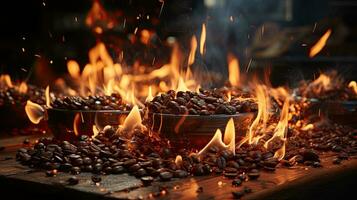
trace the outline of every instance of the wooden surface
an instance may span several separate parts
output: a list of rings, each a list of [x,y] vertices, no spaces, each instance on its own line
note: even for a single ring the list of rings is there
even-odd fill
[[[102,176],[102,180],[100,184],[96,185],[92,182],[90,173],[83,173],[77,176],[80,180],[78,185],[70,186],[66,184],[66,180],[73,175],[65,173],[60,173],[55,177],[46,177],[44,171],[33,169],[23,166],[16,162],[15,157],[16,149],[22,146],[22,142],[25,137],[15,137],[17,138],[5,139],[0,140],[0,146],[6,146],[5,150],[0,151],[0,191],[26,196],[28,194],[61,199],[69,197],[79,197],[89,199],[135,199],[146,198],[159,193],[163,188],[167,188],[167,193],[154,198],[171,199],[232,199],[232,191],[238,191],[247,186],[253,190],[253,193],[245,195],[243,199],[320,199],[319,197],[326,199],[333,199],[334,195],[342,196],[348,194],[344,191],[354,191],[357,179],[357,159],[352,159],[344,162],[340,165],[331,165],[332,157],[328,155],[324,156],[323,163],[324,168],[315,168],[299,166],[292,168],[279,167],[275,172],[262,172],[261,176],[258,180],[245,182],[239,187],[233,187],[231,184],[232,180],[219,176],[190,177],[185,179],[178,179],[168,182],[154,182],[151,186],[143,187],[141,181],[127,174]],[[203,192],[197,192],[198,187],[202,187]],[[20,187],[22,193],[16,193]],[[31,137],[32,141],[36,140],[36,137]],[[217,184],[222,181],[221,187]]]

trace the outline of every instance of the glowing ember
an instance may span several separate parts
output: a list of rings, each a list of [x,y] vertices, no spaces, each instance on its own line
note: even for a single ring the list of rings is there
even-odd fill
[[[202,27],[202,28],[200,40],[200,54],[203,55],[204,55],[205,46],[206,38],[206,26],[203,22]]]
[[[182,165],[183,159],[182,161],[182,156],[181,155],[177,155],[175,159],[175,162],[176,166],[181,167]]]
[[[235,87],[239,86],[240,77],[239,62],[237,58],[236,58],[231,54],[229,54],[228,57],[228,64],[229,80],[230,84]]]
[[[356,95],[357,93],[357,83],[355,81],[351,81],[348,85],[348,88],[352,89],[352,90]]]
[[[45,112],[44,108],[43,108],[38,104],[34,103],[29,100],[28,100],[25,107],[25,111],[29,119],[32,123],[37,124],[45,117]]]
[[[320,38],[314,46],[310,49],[309,56],[311,58],[315,56],[325,47],[326,43],[330,36],[332,31],[330,28],[329,30],[327,30],[325,34]]]
[[[312,124],[308,124],[300,129],[303,131],[307,131],[310,130],[314,128],[314,125]]]

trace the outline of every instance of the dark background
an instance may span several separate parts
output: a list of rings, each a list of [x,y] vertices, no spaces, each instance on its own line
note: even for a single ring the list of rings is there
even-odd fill
[[[162,0],[104,0],[100,1],[107,12],[114,18],[116,25],[111,29],[105,29],[100,35],[93,32],[93,27],[86,25],[85,21],[88,13],[92,6],[93,0],[59,1],[36,0],[28,1],[12,0],[3,4],[0,20],[0,73],[10,73],[15,79],[33,79],[35,68],[41,66],[49,68],[48,75],[57,77],[66,72],[66,63],[68,59],[75,59],[83,66],[88,60],[88,50],[95,45],[98,40],[106,43],[114,59],[118,59],[118,51],[125,49],[125,62],[130,67],[134,60],[139,59],[144,63],[150,63],[153,57],[161,58],[154,68],[167,61],[169,55],[165,41],[170,36],[175,36],[185,49],[188,45],[189,38],[195,33],[199,39],[202,22],[207,24],[207,49],[205,58],[197,56],[197,62],[206,69],[226,74],[226,54],[231,51],[238,56],[241,62],[242,72],[249,67],[249,72],[265,70],[270,67],[272,71],[273,83],[282,84],[288,81],[311,77],[319,71],[329,68],[336,68],[350,79],[355,79],[357,58],[356,33],[357,1],[347,0],[208,0],[165,0],[161,11]],[[253,46],[254,40],[263,28],[266,32],[270,32],[268,24],[278,27],[278,32],[286,30],[299,30],[302,26],[312,29],[315,25],[315,31],[302,38],[291,43],[288,49],[273,56],[268,57],[256,56]],[[150,47],[139,44],[132,45],[128,43],[128,35],[132,34],[137,26],[139,30],[146,29],[155,31],[157,36]],[[311,46],[328,28],[333,28],[333,33],[327,46],[315,59],[307,58],[308,50]],[[208,6],[211,1],[215,2],[214,6]],[[272,40],[262,35],[263,40]],[[145,19],[146,15],[150,15],[150,20]],[[140,13],[142,18],[136,19]],[[124,28],[123,24],[124,18],[126,21]],[[232,15],[233,21],[228,20]]]

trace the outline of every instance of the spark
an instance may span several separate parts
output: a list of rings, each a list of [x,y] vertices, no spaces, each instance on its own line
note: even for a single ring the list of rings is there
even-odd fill
[[[25,48],[20,49],[23,51],[21,52],[25,52]]]
[[[314,33],[317,27],[317,22],[315,22],[314,25],[312,32],[313,33]]]
[[[251,58],[248,64],[246,71],[247,73],[249,70],[252,62],[252,58]]]
[[[162,3],[161,6],[159,14],[159,19],[161,15],[163,10],[164,4],[164,0],[160,0],[158,1]]]

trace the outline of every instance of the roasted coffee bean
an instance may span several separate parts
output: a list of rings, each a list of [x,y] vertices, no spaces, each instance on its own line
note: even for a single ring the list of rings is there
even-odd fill
[[[112,167],[112,173],[115,174],[119,174],[124,172],[125,171],[124,167],[123,167],[119,165],[120,166],[116,166]]]
[[[161,172],[159,176],[162,181],[167,181],[171,180],[171,179],[173,176],[173,174],[169,172]]]
[[[26,145],[30,144],[30,140],[29,139],[25,139],[23,142],[24,145]]]
[[[141,177],[141,181],[143,182],[144,186],[148,186],[151,185],[151,184],[154,180],[154,178],[150,176],[143,176],[145,177]]]
[[[234,191],[233,193],[232,191],[233,198],[236,199],[241,199],[244,195],[245,194],[244,191]]]
[[[93,167],[93,172],[98,173],[102,171],[103,167],[104,166],[100,163],[96,163]]]
[[[123,163],[123,166],[128,167],[137,163],[136,159],[130,159],[126,161]]]
[[[186,171],[182,170],[176,170],[174,173],[174,177],[179,178],[184,178],[188,176],[188,173]]]
[[[72,167],[71,170],[71,174],[76,175],[80,174],[81,173],[81,169],[78,167]]]
[[[341,164],[342,160],[338,158],[334,158],[333,160],[333,164],[337,165],[340,164]]]
[[[201,164],[197,164],[193,166],[192,170],[192,174],[196,176],[201,176],[205,174],[205,172],[203,168],[203,165]]]
[[[57,175],[57,171],[55,168],[54,170],[50,170],[46,171],[46,176],[49,177],[53,177]]]
[[[75,176],[70,177],[67,181],[68,185],[77,185],[79,183],[79,179]]]
[[[147,173],[145,169],[141,168],[134,173],[136,177],[142,177],[147,175]]]
[[[249,172],[247,174],[250,180],[254,180],[259,178],[260,174],[258,170],[254,169]]]
[[[98,183],[102,181],[102,178],[101,177],[97,175],[93,175],[91,178],[91,179],[94,183]]]
[[[315,162],[317,161],[313,162],[312,166],[316,168],[321,167],[322,167],[321,163],[319,162]]]
[[[220,156],[219,158],[218,156],[216,163],[217,161],[216,165],[217,163],[218,168],[223,169],[226,167],[226,159],[224,157]]]
[[[242,183],[243,182],[239,179],[235,179],[232,181],[232,185],[238,187],[236,186],[240,186]]]

